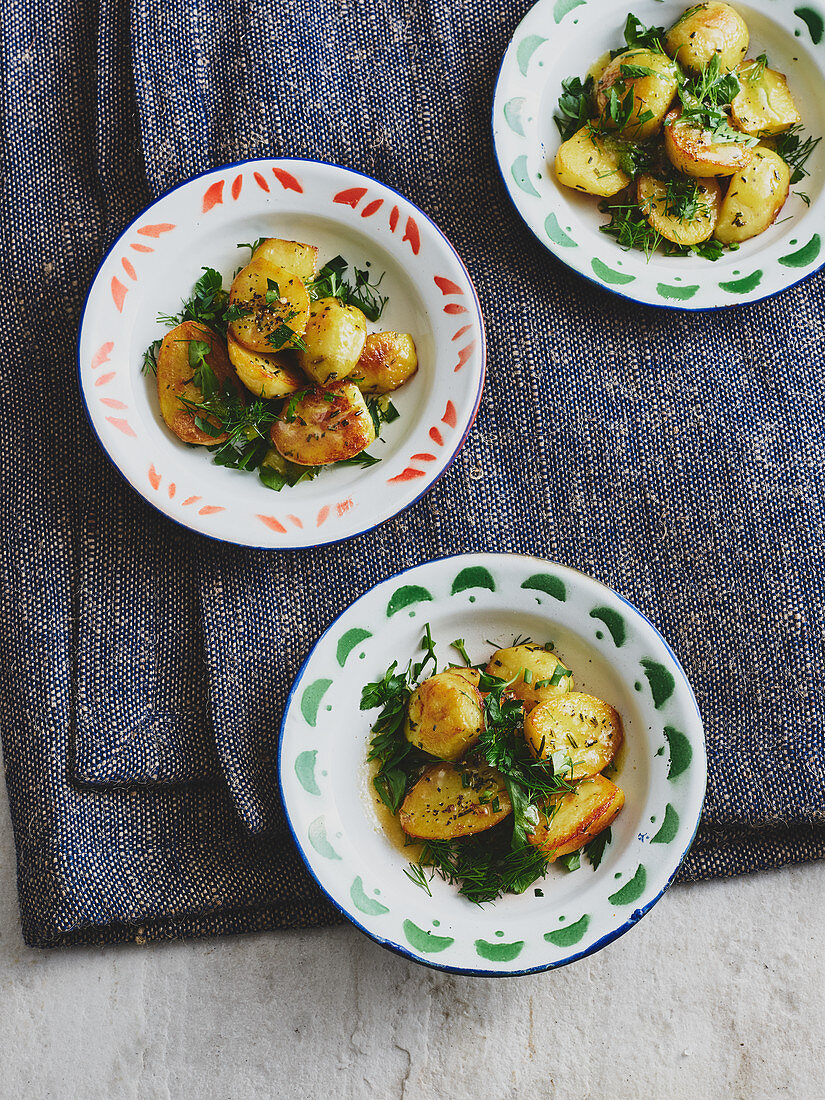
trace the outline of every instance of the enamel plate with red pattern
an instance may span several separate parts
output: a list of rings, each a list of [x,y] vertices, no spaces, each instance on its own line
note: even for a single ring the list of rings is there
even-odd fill
[[[160,198],[130,224],[105,256],[88,294],[79,337],[79,377],[88,415],[103,447],[122,474],[143,497],[175,521],[218,540],[257,547],[292,548],[335,542],[364,533],[413,504],[449,466],[467,435],[479,405],[485,373],[484,328],[478,300],[465,267],[444,235],[416,206],[390,188],[366,176],[337,166],[297,158],[240,162],[191,179]],[[167,331],[157,315],[176,313],[207,265],[222,272],[226,289],[250,253],[237,245],[262,237],[280,237],[318,245],[320,265],[340,254],[355,267],[385,274],[380,289],[390,299],[378,323],[369,330],[410,332],[416,342],[419,372],[392,396],[399,418],[382,425],[381,436],[368,451],[380,461],[368,468],[327,466],[315,479],[273,492],[253,474],[214,465],[206,448],[187,446],[168,430],[161,417],[154,378],[140,373],[145,349]]]

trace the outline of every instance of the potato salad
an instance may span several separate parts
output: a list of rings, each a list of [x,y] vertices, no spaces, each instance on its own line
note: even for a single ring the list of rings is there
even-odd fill
[[[422,643],[425,656],[402,671],[394,661],[382,679],[363,688],[361,710],[382,707],[373,728],[368,757],[374,768],[372,783],[379,800],[399,823],[412,858],[406,873],[427,892],[434,874],[458,886],[461,893],[476,903],[490,902],[505,893],[523,893],[557,860],[570,871],[579,868],[582,850],[596,867],[610,838],[610,827],[624,805],[625,795],[610,776],[624,738],[621,716],[608,702],[575,689],[573,673],[548,644],[521,639],[492,653],[485,664],[472,665],[460,638],[451,644],[466,662],[438,671],[429,625]]]
[[[807,175],[805,164],[820,139],[803,136],[801,115],[784,75],[771,67],[767,54],[749,57],[750,34],[744,18],[733,6],[717,0],[688,7],[670,28],[643,26],[632,13],[626,20],[625,44],[597,61],[586,76],[565,79],[555,118],[563,140],[555,156],[554,171],[561,185],[600,198],[599,209],[611,219],[600,228],[625,248],[639,248],[649,256],[658,249],[669,255],[695,254],[712,261],[766,230],[778,218],[792,187]]]
[[[149,347],[144,358],[144,373],[155,375],[161,415],[168,429],[186,444],[208,448],[215,464],[257,473],[265,487],[276,490],[316,476],[326,466],[345,463],[366,467],[380,460],[366,453],[384,424],[399,416],[388,395],[411,379],[419,365],[412,335],[391,331],[369,332],[369,323],[377,323],[388,299],[379,292],[383,276],[374,279],[368,265],[349,276],[349,263],[339,255],[318,269],[318,249],[313,245],[277,238],[262,238],[249,245],[251,260],[236,273],[227,293],[219,271],[207,267],[178,315],[159,317],[171,330]]]

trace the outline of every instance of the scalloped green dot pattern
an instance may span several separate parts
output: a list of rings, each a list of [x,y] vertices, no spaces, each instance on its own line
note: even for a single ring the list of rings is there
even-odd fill
[[[632,904],[642,895],[645,889],[647,879],[645,867],[640,863],[632,879],[608,898],[610,904],[618,906]]]
[[[307,750],[299,754],[296,758],[294,768],[297,778],[303,789],[309,794],[318,797],[321,793],[315,777],[315,769],[317,757],[317,750]]]
[[[559,947],[569,947],[579,943],[586,933],[590,923],[590,916],[585,914],[576,922],[563,928],[543,934],[545,940]]]
[[[483,939],[476,939],[475,944],[476,952],[481,957],[490,961],[501,962],[508,962],[517,958],[524,946],[524,941],[517,941],[509,943],[499,942],[489,942]]]
[[[325,693],[332,684],[332,679],[321,678],[308,685],[302,695],[300,706],[301,712],[308,725],[314,728],[316,726],[319,707]]]
[[[352,628],[345,633],[339,640],[337,645],[336,656],[337,661],[340,667],[343,667],[349,655],[352,651],[360,642],[364,641],[372,636],[371,632],[362,628]]]
[[[479,566],[462,570],[455,578],[452,584],[451,590],[452,596],[471,589],[482,588],[494,592],[496,587],[494,579],[487,568]]]
[[[350,890],[350,896],[353,903],[359,911],[371,916],[379,916],[389,912],[389,908],[372,898],[368,896],[363,886],[363,881],[359,875],[353,881]]]
[[[658,843],[669,844],[674,840],[678,832],[679,824],[679,816],[672,804],[668,803],[665,809],[664,819],[660,828],[656,834],[651,838],[651,843]]]
[[[433,596],[427,589],[416,585],[405,585],[395,591],[388,604],[386,614],[388,618],[400,611],[414,604],[433,600]]]
[[[450,947],[455,942],[453,937],[437,936],[420,928],[407,918],[403,923],[403,930],[407,940],[414,949],[426,954],[438,953]]]

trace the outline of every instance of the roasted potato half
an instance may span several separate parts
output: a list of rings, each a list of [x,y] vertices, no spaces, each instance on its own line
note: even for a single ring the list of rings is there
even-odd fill
[[[637,182],[637,198],[640,209],[652,227],[664,238],[679,245],[688,246],[697,245],[713,236],[719,214],[721,202],[721,189],[714,178],[689,179],[689,184],[694,189],[692,193],[681,183],[677,191],[674,186],[648,175],[642,175]]]
[[[242,383],[258,397],[275,398],[296,392],[306,385],[306,379],[296,367],[293,359],[286,353],[265,354],[251,351],[235,340],[230,331],[227,337],[227,347],[230,361]]]
[[[739,68],[737,74],[740,81],[740,90],[731,103],[731,117],[736,128],[746,134],[759,137],[781,134],[802,121],[784,75],[763,65],[757,60],[747,60]]]
[[[538,825],[528,837],[529,842],[541,850],[550,862],[561,856],[577,851],[610,825],[623,807],[625,799],[624,791],[600,774],[577,783],[575,790],[552,799],[540,815]]]
[[[558,752],[565,753],[564,778],[581,779],[598,774],[612,762],[623,741],[623,730],[620,716],[611,705],[593,696],[578,692],[570,692],[546,701],[532,709],[525,719],[524,734],[529,746],[536,757],[546,759]]]
[[[314,386],[299,396],[294,396],[284,403],[280,418],[272,426],[270,435],[274,446],[283,457],[296,464],[310,466],[331,464],[353,457],[371,445],[375,439],[374,425],[363,396],[353,383],[344,382],[325,388]]]
[[[415,689],[409,701],[404,730],[407,740],[429,754],[443,760],[455,761],[459,759],[476,743],[483,729],[483,708],[480,694],[467,675],[467,670],[457,669],[438,673],[424,681]]]
[[[555,654],[534,643],[526,643],[496,651],[491,658],[485,670],[487,674],[508,681],[514,681],[508,690],[513,696],[522,700],[527,710],[546,700],[573,690],[573,675]]]
[[[416,373],[418,365],[415,343],[410,335],[393,332],[383,332],[367,335],[363,350],[352,374],[362,392],[371,395],[384,395],[400,387]]]
[[[308,319],[303,337],[305,347],[298,352],[298,364],[309,377],[321,385],[342,380],[352,373],[363,351],[366,339],[366,317],[357,307],[342,304],[337,298],[321,298],[311,303]]]
[[[559,182],[566,186],[588,194],[604,197],[611,197],[627,186],[631,177],[621,170],[619,163],[620,148],[609,139],[599,135],[593,127],[585,126],[560,145],[555,158],[554,169]]]
[[[309,315],[309,299],[302,280],[285,269],[264,259],[253,259],[234,279],[230,293],[230,303],[248,311],[247,315],[231,322],[229,329],[234,339],[252,351],[270,353],[289,347],[293,334],[300,336],[304,333]]]
[[[428,768],[406,796],[399,811],[399,821],[405,833],[419,839],[453,839],[478,833],[494,827],[511,813],[512,805],[502,776],[491,767],[444,763]]]
[[[717,240],[725,244],[742,242],[762,233],[774,222],[788,197],[790,184],[790,170],[787,164],[777,153],[761,145],[755,149],[753,158],[747,167],[733,176],[720,211],[714,234]]]
[[[604,70],[596,85],[596,105],[599,115],[607,126],[615,126],[607,111],[611,89],[615,90],[619,100],[623,101],[632,87],[633,93],[633,108],[629,120],[619,131],[622,136],[634,141],[644,140],[659,132],[678,87],[676,67],[667,55],[651,50],[629,50],[614,58]]]
[[[753,150],[746,142],[746,138],[741,142],[714,142],[709,133],[682,120],[682,110],[680,106],[667,114],[665,121],[664,139],[667,156],[676,169],[686,175],[698,178],[732,175],[750,162],[753,156]]]
[[[746,23],[735,9],[726,3],[711,0],[688,8],[667,33],[664,44],[669,55],[677,60],[680,66],[695,74],[700,74],[716,55],[719,60],[720,72],[724,73],[735,69],[746,56],[749,44],[749,32]]]
[[[271,238],[263,241],[253,253],[253,259],[264,260],[282,268],[306,282],[314,278],[317,268],[318,247],[298,242],[277,238]]]
[[[211,347],[205,358],[220,383],[230,382],[240,395],[241,389],[221,339],[207,327],[187,320],[166,333],[157,356],[157,386],[160,409],[163,419],[172,432],[186,443],[211,446],[226,441],[227,434],[211,435],[195,426],[195,417],[200,415],[183,404],[181,398],[197,403],[203,402],[203,393],[194,381],[195,368],[190,357],[190,344],[194,341],[205,343]],[[219,430],[220,424],[212,417],[204,417],[206,421]]]

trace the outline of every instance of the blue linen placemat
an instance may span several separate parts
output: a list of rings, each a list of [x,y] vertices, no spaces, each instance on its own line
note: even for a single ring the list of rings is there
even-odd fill
[[[825,856],[822,678],[823,493],[822,275],[766,303],[702,316],[656,311],[614,299],[567,272],[535,242],[510,207],[492,158],[489,111],[498,63],[529,0],[496,6],[323,0],[184,0],[132,5],[11,0],[0,39],[4,121],[3,279],[3,584],[6,660],[0,726],[16,842],[24,937],[36,946],[168,937],[326,923],[338,919],[308,878],[286,834],[274,769],[277,729],[288,686],[313,641],[358,591],[415,562],[468,549],[535,553],[588,571],[626,595],[660,626],[688,670],[706,721],[711,771],[702,828],[680,875],[686,880],[755,870]],[[371,174],[409,195],[446,231],[472,272],[488,322],[489,378],[478,421],[455,465],[416,507],[359,540],[317,550],[272,554],[219,545],[174,527],[136,496],[105,459],[84,420],[75,380],[74,345],[82,298],[104,249],[145,202],[193,173],[228,161],[259,155],[303,155],[345,164]]]

